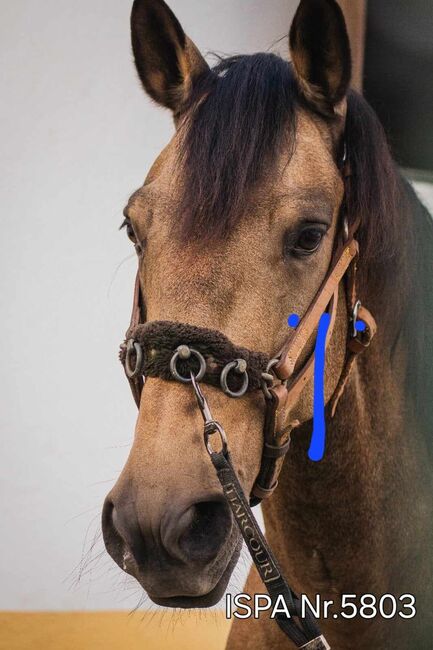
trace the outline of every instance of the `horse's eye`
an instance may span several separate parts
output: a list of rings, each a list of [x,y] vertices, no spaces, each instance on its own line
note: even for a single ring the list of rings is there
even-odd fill
[[[121,226],[121,229],[125,229],[128,237],[135,246],[136,251],[139,256],[143,253],[143,248],[144,244],[143,241],[139,242],[137,238],[133,227],[131,223],[129,218],[125,218]]]
[[[293,247],[293,253],[301,256],[310,255],[316,252],[319,248],[323,238],[326,233],[326,229],[315,226],[316,227],[308,227],[303,229],[298,236]]]
[[[120,228],[121,229],[125,229],[128,237],[134,244],[137,244],[137,238],[134,231],[133,227],[129,218],[125,218]]]
[[[127,222],[126,227],[125,225],[127,235],[130,240],[134,243],[137,243],[137,238],[136,238],[134,230],[131,224],[132,223]]]

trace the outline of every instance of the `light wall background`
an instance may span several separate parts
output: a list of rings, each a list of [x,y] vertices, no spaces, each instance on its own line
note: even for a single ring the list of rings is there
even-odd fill
[[[69,610],[131,608],[138,604],[141,591],[109,559],[98,536],[101,503],[124,464],[132,438],[136,412],[116,354],[128,322],[136,263],[126,236],[117,230],[127,198],[141,183],[149,166],[173,133],[170,115],[154,106],[144,95],[135,76],[129,44],[129,16],[131,0],[0,0],[0,44],[1,101],[0,106],[0,199],[1,203],[0,280],[1,343],[0,384],[0,491],[2,519],[0,541],[0,610]],[[170,4],[190,36],[204,52],[236,53],[270,49],[286,53],[286,36],[296,0],[171,0]],[[241,566],[234,580],[240,588],[246,570]],[[433,203],[428,185],[420,189]],[[75,584],[81,569],[81,583]]]
[[[1,533],[0,538],[0,610],[53,610],[130,608],[138,604],[140,592],[103,551],[101,540],[97,541],[78,587],[72,584],[83,554],[87,552],[99,527],[100,509],[104,498],[124,464],[132,438],[136,411],[116,353],[129,320],[136,261],[124,232],[118,232],[127,198],[142,182],[151,163],[169,139],[173,129],[170,115],[152,104],[142,92],[133,67],[129,37],[129,16],[132,0],[1,0],[0,41],[1,73],[0,134],[1,269],[0,462]],[[188,33],[203,51],[229,53],[265,50],[286,34],[295,3],[284,0],[171,0],[170,4]],[[286,39],[273,50],[286,51]]]

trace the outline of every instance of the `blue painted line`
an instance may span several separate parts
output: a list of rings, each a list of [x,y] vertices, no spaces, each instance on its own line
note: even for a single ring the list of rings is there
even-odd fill
[[[326,337],[330,324],[331,318],[330,314],[324,313],[320,319],[315,349],[314,376],[314,398],[313,421],[313,430],[311,442],[308,454],[311,461],[318,462],[324,458],[326,433],[325,416],[324,379],[326,344]]]

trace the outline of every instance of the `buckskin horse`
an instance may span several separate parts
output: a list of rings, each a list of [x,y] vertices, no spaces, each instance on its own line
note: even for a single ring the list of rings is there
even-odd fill
[[[301,0],[290,30],[291,63],[271,53],[224,58],[212,70],[163,0],[135,0],[131,18],[133,51],[139,77],[149,97],[173,112],[176,132],[126,206],[124,227],[137,252],[139,269],[134,312],[126,360],[139,412],[134,441],[126,464],[103,509],[103,535],[108,552],[122,569],[136,578],[154,602],[165,607],[202,608],[220,601],[241,552],[241,538],[204,445],[201,419],[191,384],[175,381],[166,365],[182,356],[178,371],[185,373],[189,344],[210,378],[203,389],[217,419],[224,424],[234,468],[248,497],[274,495],[262,503],[267,537],[287,578],[298,593],[340,601],[344,595],[415,595],[417,614],[411,619],[371,612],[349,619],[339,616],[319,621],[331,647],[339,650],[431,648],[433,643],[432,602],[432,408],[433,232],[431,218],[394,164],[381,125],[364,98],[350,88],[352,56],[342,11],[334,0]],[[315,463],[308,458],[313,412],[313,380],[309,373],[289,405],[278,402],[279,445],[275,457],[287,455],[278,480],[259,482],[265,460],[272,479],[276,477],[274,446],[264,439],[265,401],[291,391],[313,355],[316,330],[311,326],[299,345],[291,373],[278,373],[272,362],[258,382],[257,368],[284,346],[290,333],[286,318],[293,312],[306,319],[328,277],[340,240],[357,242],[357,258],[333,284],[332,305],[323,305],[335,318],[327,348],[324,386],[327,438],[324,460]],[[228,644],[230,650],[293,647],[273,622],[264,618],[234,622]],[[362,355],[351,355],[354,313],[348,286],[356,264],[356,298],[374,315],[378,333]],[[250,594],[264,591],[253,567],[245,588]],[[241,357],[228,367],[218,354]],[[250,372],[248,390],[242,381]]]

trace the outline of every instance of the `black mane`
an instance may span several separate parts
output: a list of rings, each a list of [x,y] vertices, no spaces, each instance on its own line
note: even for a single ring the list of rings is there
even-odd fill
[[[366,300],[374,300],[382,331],[387,332],[390,343],[391,357],[398,341],[403,337],[408,351],[407,394],[413,397],[414,416],[424,432],[433,458],[433,365],[430,361],[433,356],[433,221],[426,208],[422,205],[408,181],[404,179],[392,157],[383,128],[374,111],[358,93],[350,92],[348,98],[346,137],[352,174],[346,187],[347,214],[350,220],[359,218],[361,224],[358,236],[360,244],[360,287],[365,286]]]

